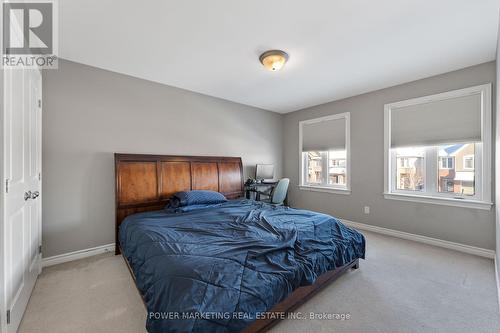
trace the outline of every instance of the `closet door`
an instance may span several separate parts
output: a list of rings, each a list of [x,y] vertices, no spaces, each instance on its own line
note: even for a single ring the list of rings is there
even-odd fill
[[[6,317],[7,332],[15,332],[19,325],[37,277],[41,270],[41,156],[41,74],[39,70],[33,69],[9,69],[4,71],[4,156],[4,174],[5,184],[4,207],[4,258],[4,277]]]

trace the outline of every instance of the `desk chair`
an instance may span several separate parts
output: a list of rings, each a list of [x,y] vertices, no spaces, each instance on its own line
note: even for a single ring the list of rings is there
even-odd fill
[[[281,178],[275,186],[270,193],[262,192],[259,194],[269,196],[269,199],[262,200],[262,201],[278,205],[282,205],[286,198],[290,180],[287,178]]]

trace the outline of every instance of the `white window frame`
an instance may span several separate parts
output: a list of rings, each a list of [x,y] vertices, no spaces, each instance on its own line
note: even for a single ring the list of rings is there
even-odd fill
[[[384,105],[384,198],[389,199],[443,205],[490,210],[492,205],[491,198],[491,151],[492,147],[491,136],[492,119],[491,114],[491,83],[447,92],[388,104]],[[471,198],[465,198],[445,193],[414,193],[417,191],[409,191],[395,190],[395,182],[392,178],[395,167],[395,160],[391,151],[391,113],[392,109],[466,96],[480,93],[482,102],[481,113],[481,125],[482,141],[475,144],[475,154],[480,158],[474,159],[475,173],[475,195]],[[437,147],[434,152],[425,154],[425,187],[438,188],[438,156]]]
[[[455,165],[455,158],[452,156],[440,156],[438,157],[439,169],[448,170],[454,169]],[[447,165],[445,168],[441,162],[445,159],[449,161],[451,160],[451,166],[447,164],[449,164],[450,163],[446,163]]]
[[[351,185],[351,170],[350,166],[351,164],[350,159],[351,155],[350,148],[350,112],[346,112],[323,117],[322,117],[301,121],[299,123],[299,189],[303,190],[343,194],[349,195],[351,192],[350,183]],[[346,173],[346,181],[345,185],[337,185],[333,184],[325,185],[309,185],[305,183],[306,178],[305,173],[305,160],[302,153],[303,141],[303,126],[307,124],[311,124],[324,121],[336,120],[343,119],[345,120],[345,131],[346,167],[345,165]],[[328,158],[324,163],[324,169],[328,174]]]
[[[475,156],[473,155],[464,155],[463,158],[463,169],[466,170],[474,170],[475,164]],[[466,167],[466,159],[469,159],[467,158],[472,158],[472,168],[470,168]]]

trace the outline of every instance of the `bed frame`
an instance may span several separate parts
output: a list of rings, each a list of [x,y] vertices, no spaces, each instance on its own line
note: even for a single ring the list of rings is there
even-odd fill
[[[116,212],[115,240],[116,244],[115,255],[121,253],[118,237],[119,227],[123,220],[129,215],[141,212],[159,210],[165,206],[172,195],[178,191],[197,190],[213,190],[223,194],[230,199],[240,198],[244,195],[242,162],[240,157],[183,156],[131,154],[115,154]],[[276,324],[290,312],[302,304],[315,294],[351,268],[358,269],[360,260],[356,259],[348,264],[321,275],[313,285],[298,288],[286,299],[272,308],[269,312],[275,314],[264,319],[258,319],[242,332],[246,333],[263,332]],[[126,258],[123,257],[133,278],[135,283],[135,276]]]

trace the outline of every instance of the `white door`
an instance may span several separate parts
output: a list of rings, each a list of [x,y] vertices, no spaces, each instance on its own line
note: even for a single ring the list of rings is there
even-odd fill
[[[41,243],[41,95],[41,72],[34,69],[11,69],[4,71],[4,155],[4,178],[5,182],[4,209],[4,265],[5,299],[7,332],[16,332],[22,317],[37,277],[41,270],[41,256],[39,247]]]

